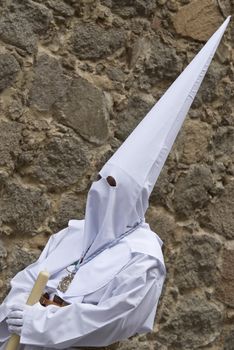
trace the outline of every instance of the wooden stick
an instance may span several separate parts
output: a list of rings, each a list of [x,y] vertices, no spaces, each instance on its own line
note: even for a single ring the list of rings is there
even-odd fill
[[[49,273],[47,271],[44,271],[40,272],[37,279],[27,300],[26,304],[31,306],[38,302],[41,296],[48,281],[49,277]],[[12,335],[9,340],[6,347],[6,350],[17,350],[17,348],[20,342],[20,338],[21,337],[16,334],[12,334]]]

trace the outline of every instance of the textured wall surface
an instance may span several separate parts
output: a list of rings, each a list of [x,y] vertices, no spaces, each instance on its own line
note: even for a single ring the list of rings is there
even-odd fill
[[[64,227],[70,218],[83,218],[87,191],[95,174],[192,58],[227,15],[233,12],[233,0],[37,0],[0,0],[0,297],[5,297],[11,277],[38,256],[50,234]],[[234,350],[234,115],[234,88],[233,49],[234,28],[232,20],[203,84],[152,195],[147,217],[152,227],[165,242],[164,250],[168,274],[159,308],[154,332],[145,336],[135,337],[119,345],[119,350],[132,349],[181,350],[185,349]]]

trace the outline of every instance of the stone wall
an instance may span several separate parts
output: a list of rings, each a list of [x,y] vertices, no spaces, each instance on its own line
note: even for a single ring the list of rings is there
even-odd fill
[[[0,234],[0,292],[2,299],[8,290],[11,277],[38,256],[50,234],[64,227],[69,218],[83,218],[86,195],[93,176],[178,75],[213,32],[233,10],[233,0],[61,0],[0,0]],[[164,250],[168,274],[153,333],[128,340],[120,345],[119,349],[146,349],[169,350],[200,349],[209,350],[234,350],[234,135],[233,102],[234,92],[233,47],[234,28],[232,20],[203,84],[152,195],[150,208],[147,215],[152,228],[161,236],[165,243]]]

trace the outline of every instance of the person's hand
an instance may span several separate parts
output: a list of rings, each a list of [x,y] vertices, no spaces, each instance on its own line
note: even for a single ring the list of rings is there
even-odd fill
[[[10,313],[9,313],[6,321],[8,325],[8,329],[9,333],[11,333],[18,334],[20,337],[21,333],[23,324],[23,318],[25,310],[31,306],[27,305],[19,304],[15,304],[10,307],[11,310]]]

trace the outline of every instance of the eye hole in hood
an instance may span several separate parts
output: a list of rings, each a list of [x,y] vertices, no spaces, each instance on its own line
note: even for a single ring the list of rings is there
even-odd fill
[[[102,177],[99,173],[96,177],[95,181],[99,181]]]
[[[109,185],[113,187],[116,187],[116,181],[112,176],[108,176],[106,179]]]
[[[107,183],[112,187],[116,187],[116,182],[115,178],[111,176],[107,176],[106,179]],[[96,182],[102,179],[102,177],[99,173],[96,177],[96,179],[94,181]]]

